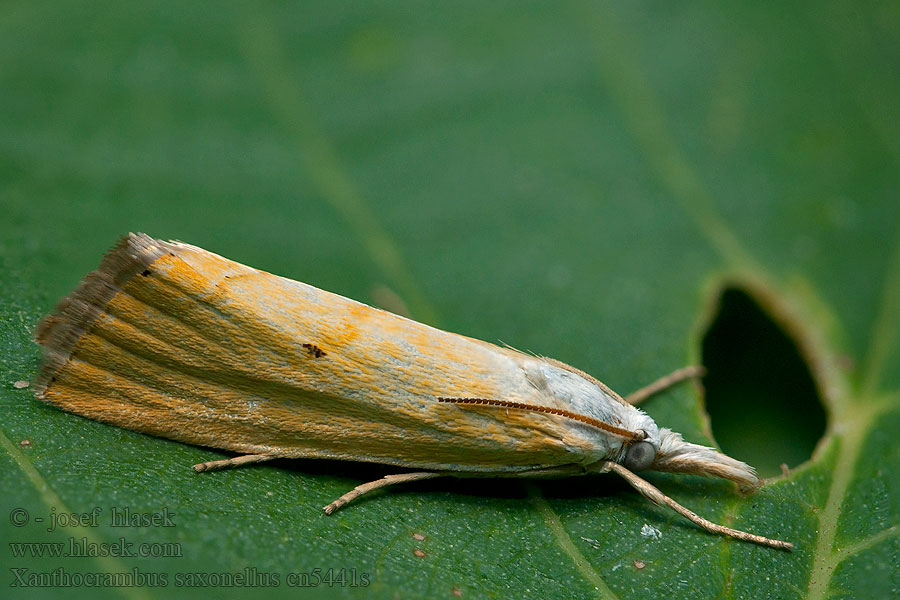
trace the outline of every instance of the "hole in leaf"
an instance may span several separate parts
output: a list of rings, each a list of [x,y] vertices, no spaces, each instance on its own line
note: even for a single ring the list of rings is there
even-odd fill
[[[763,478],[778,475],[781,463],[793,468],[809,459],[826,426],[826,416],[811,374],[796,345],[779,324],[772,320],[748,294],[738,288],[727,288],[721,292],[718,311],[703,339],[702,354],[707,373],[703,380],[706,396],[706,406],[715,438],[724,452],[755,467]]]

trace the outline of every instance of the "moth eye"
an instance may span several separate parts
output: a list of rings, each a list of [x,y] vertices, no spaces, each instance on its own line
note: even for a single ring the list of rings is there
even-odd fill
[[[644,441],[634,442],[627,450],[623,465],[631,471],[640,471],[645,469],[650,466],[655,458],[656,451],[654,447],[651,443]]]

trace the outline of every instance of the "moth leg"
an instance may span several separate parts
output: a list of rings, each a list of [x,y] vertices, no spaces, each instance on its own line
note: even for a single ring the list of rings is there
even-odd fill
[[[367,493],[385,486],[414,481],[429,479],[437,477],[446,476],[446,473],[434,472],[414,472],[388,475],[381,479],[362,484],[358,486],[323,508],[324,512],[329,515],[338,509]]]
[[[237,467],[249,464],[271,460],[279,457],[267,455],[252,454],[248,455],[244,455],[222,460],[210,461],[193,465],[192,468],[195,472],[201,472],[226,468],[231,467]]]
[[[703,376],[706,370],[701,366],[688,366],[677,370],[632,393],[624,398],[626,402],[632,405],[636,405],[655,394],[665,390],[686,379]]]
[[[654,486],[617,463],[610,461],[604,466],[604,470],[612,470],[622,477],[633,487],[650,501],[658,505],[663,504],[671,508],[676,512],[707,531],[774,548],[784,550],[792,550],[793,544],[789,542],[772,539],[742,531],[729,528],[704,519],[667,496]]]

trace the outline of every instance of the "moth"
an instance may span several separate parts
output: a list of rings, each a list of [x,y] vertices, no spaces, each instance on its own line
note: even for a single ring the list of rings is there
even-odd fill
[[[440,330],[308,285],[257,270],[188,244],[156,239],[140,233],[123,236],[85,280],[39,323],[35,336],[45,355],[34,389],[38,399],[72,413],[143,433],[239,453],[233,458],[194,465],[197,472],[282,458],[338,459],[379,463],[410,469],[357,487],[323,508],[329,514],[365,493],[389,485],[446,476],[555,477],[614,472],[654,503],[667,505],[707,531],[781,549],[791,549],[793,544],[717,525],[684,508],[634,473],[649,470],[722,477],[750,490],[762,483],[751,467],[716,450],[685,441],[680,434],[659,426],[634,403],[701,371],[697,368],[682,369],[625,399],[592,376],[561,362]]]

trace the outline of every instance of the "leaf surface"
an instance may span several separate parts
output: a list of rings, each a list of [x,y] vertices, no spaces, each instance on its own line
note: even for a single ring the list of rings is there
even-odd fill
[[[0,20],[0,346],[0,470],[4,574],[13,597],[55,597],[61,584],[75,597],[180,598],[211,590],[224,597],[512,598],[887,597],[898,594],[900,553],[900,177],[898,8],[890,2],[763,5],[541,3],[336,5],[333,1],[284,5],[226,1],[213,9],[163,0],[136,4],[7,2]],[[545,482],[439,479],[379,493],[326,518],[320,508],[354,486],[391,471],[370,465],[293,460],[196,476],[189,465],[226,455],[92,422],[43,405],[14,382],[32,380],[40,363],[32,328],[122,234],[130,230],[187,241],[249,265],[396,311],[403,303],[413,317],[455,332],[547,355],[580,367],[624,394],[697,359],[720,286],[736,282],[762,304],[797,343],[826,405],[828,431],[810,459],[745,499],[723,482],[663,475],[647,476],[671,496],[710,520],[796,543],[790,554],[712,536],[646,501],[612,476]],[[712,443],[699,391],[684,385],[646,403],[652,417],[696,442]],[[30,556],[28,542],[62,543],[62,551],[118,543],[154,556]],[[126,507],[135,514],[170,510],[173,526],[111,527],[111,512]],[[137,586],[106,586],[115,574],[130,574]],[[21,588],[19,578],[46,577],[50,586]]]

